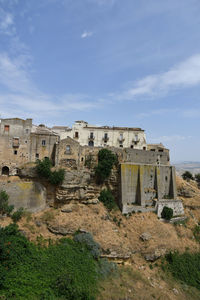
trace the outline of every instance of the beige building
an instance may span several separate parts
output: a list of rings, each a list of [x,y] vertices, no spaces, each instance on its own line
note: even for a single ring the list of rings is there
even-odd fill
[[[36,126],[32,124],[32,119],[27,119],[25,120],[17,118],[12,118],[8,119],[1,119],[0,122],[0,175],[16,175],[20,166],[28,162],[34,162],[38,159],[42,159],[45,157],[50,157],[54,162],[54,154],[56,145],[59,140],[59,136],[54,132],[50,129],[42,125]]]
[[[61,140],[70,137],[79,142],[81,146],[101,147],[105,147],[110,146],[108,147],[125,148],[131,148],[135,149],[146,150],[147,148],[145,132],[140,128],[118,127],[100,126],[90,125],[84,121],[76,121],[72,128],[61,126],[63,127],[56,126],[51,129],[55,131],[60,135]]]

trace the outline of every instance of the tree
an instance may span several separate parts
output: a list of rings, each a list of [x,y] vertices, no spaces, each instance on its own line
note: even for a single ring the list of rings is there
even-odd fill
[[[107,149],[101,149],[98,154],[98,164],[96,168],[95,169],[95,173],[97,181],[99,184],[104,182],[110,175],[114,164],[117,163],[117,156],[111,151]]]
[[[182,178],[185,180],[193,180],[194,179],[192,173],[188,171],[186,171],[182,174]]]

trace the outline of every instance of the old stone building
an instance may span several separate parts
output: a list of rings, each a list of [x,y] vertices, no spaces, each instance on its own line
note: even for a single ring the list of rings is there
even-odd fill
[[[147,146],[146,141],[145,131],[140,128],[118,127],[100,126],[90,125],[84,121],[76,121],[72,128],[61,126],[56,126],[51,129],[55,131],[60,135],[61,140],[67,138],[68,136],[74,139],[79,142],[81,146],[102,147],[130,148],[137,149],[146,150]]]
[[[104,186],[111,189],[123,213],[130,213],[133,211],[157,211],[159,217],[163,207],[168,206],[174,209],[175,214],[183,214],[183,206],[181,201],[177,200],[176,189],[175,170],[173,166],[170,166],[169,151],[161,144],[146,144],[146,139],[144,130],[137,128],[97,126],[92,126],[83,121],[77,121],[71,129],[65,126],[56,126],[51,129],[42,124],[38,126],[32,124],[32,119],[28,119],[24,120],[16,118],[10,119],[2,119],[0,125],[0,159],[1,175],[16,175],[19,169],[21,173],[24,167],[26,168],[27,163],[34,162],[38,159],[49,157],[57,168],[63,167],[67,170],[63,185],[57,189],[56,198],[61,203],[65,203],[71,199],[83,201],[98,201],[98,197],[101,189],[95,182],[94,169],[98,162],[98,151],[104,147],[109,149],[117,155],[118,160],[118,164],[109,180]],[[45,203],[46,191],[40,182],[34,181],[29,184],[25,181],[11,184],[7,187],[11,195],[15,195],[15,190],[19,194],[17,198],[20,205],[22,195],[29,195],[24,197],[24,206],[36,210],[35,204],[39,202],[36,206],[44,207]],[[42,202],[40,202],[36,191],[41,190],[42,196]],[[4,176],[2,176],[2,185],[6,187]],[[54,192],[47,192],[48,194],[54,195]],[[27,194],[23,193],[23,189],[26,189]],[[28,198],[32,199],[30,203]]]
[[[0,175],[16,175],[19,167],[24,164],[28,162],[35,162],[38,158],[42,159],[45,157],[50,157],[54,162],[54,155],[56,144],[59,140],[59,136],[50,129],[49,129],[43,125],[36,126],[32,124],[32,119],[27,119],[25,120],[17,118],[13,118],[9,119],[1,119],[0,126]]]

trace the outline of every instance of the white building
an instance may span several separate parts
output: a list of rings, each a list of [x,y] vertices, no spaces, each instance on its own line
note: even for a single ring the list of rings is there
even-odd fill
[[[51,128],[58,133],[59,133],[61,140],[67,138],[68,136],[76,140],[83,146],[88,145],[86,146],[104,147],[108,146],[113,147],[134,148],[137,149],[146,150],[147,148],[145,132],[140,128],[118,127],[100,126],[90,125],[84,121],[76,121],[72,128],[55,126],[56,127]]]

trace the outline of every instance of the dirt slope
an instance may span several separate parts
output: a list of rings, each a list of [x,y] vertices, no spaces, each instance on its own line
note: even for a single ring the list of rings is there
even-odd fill
[[[144,256],[151,257],[157,255],[159,256],[171,250],[175,249],[183,252],[188,249],[192,252],[200,251],[200,245],[195,239],[193,233],[194,226],[200,221],[200,190],[195,183],[183,181],[181,178],[177,178],[177,185],[179,197],[183,200],[185,207],[185,214],[188,218],[186,225],[174,225],[160,221],[155,213],[136,213],[128,217],[122,216],[119,210],[109,213],[102,203],[86,205],[78,203],[72,203],[60,209],[56,209],[50,208],[42,212],[34,214],[27,213],[19,222],[19,226],[23,233],[31,240],[36,240],[39,235],[41,240],[48,239],[58,239],[64,235],[70,237],[75,231],[80,230],[90,232],[96,241],[101,245],[104,254],[129,267],[127,270],[124,266],[120,267],[120,275],[101,284],[101,294],[98,299],[200,299],[200,293],[194,289],[187,289],[166,276],[158,266],[160,262],[158,261],[152,263],[145,260]],[[0,225],[5,226],[10,222],[10,218],[4,218],[0,220]],[[143,241],[140,237],[142,233],[148,233],[149,237],[149,241]],[[64,208],[67,212],[61,212]]]

